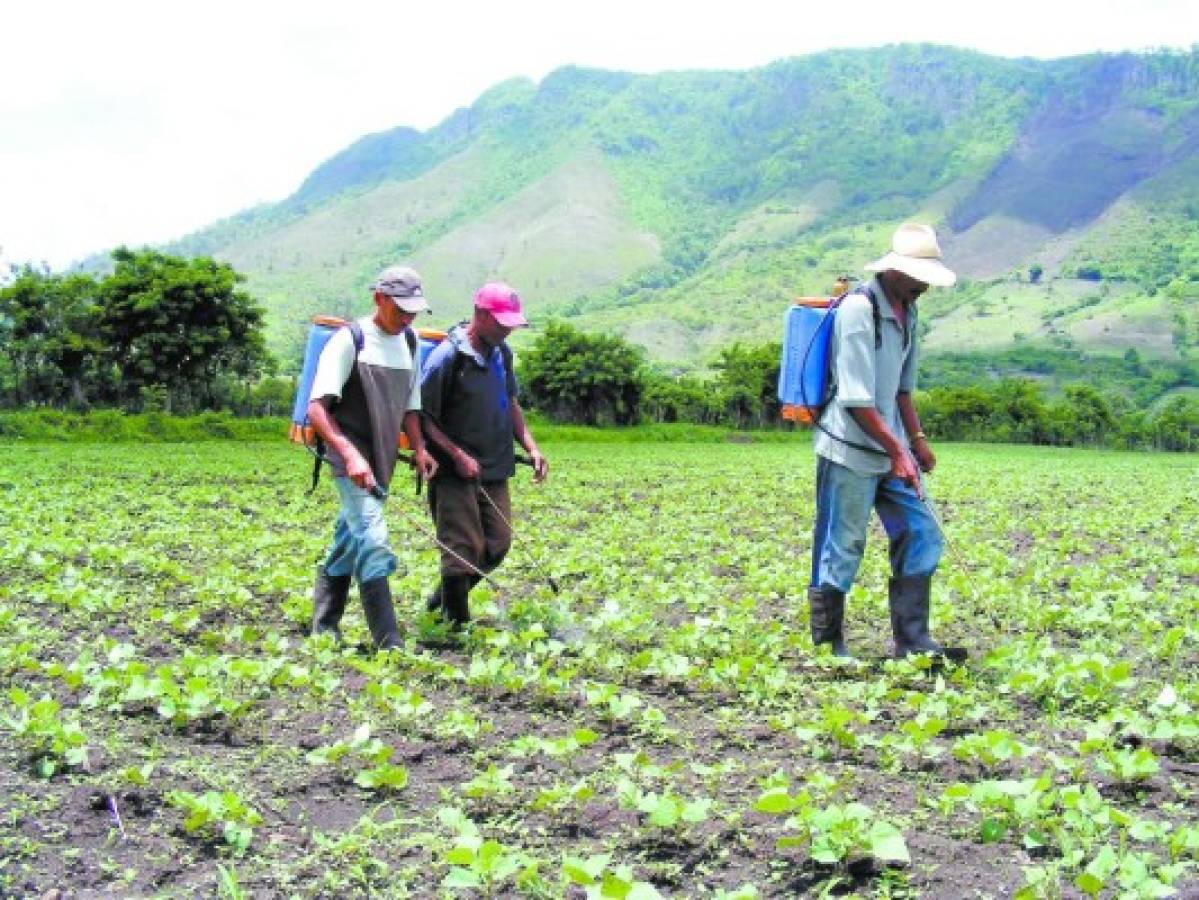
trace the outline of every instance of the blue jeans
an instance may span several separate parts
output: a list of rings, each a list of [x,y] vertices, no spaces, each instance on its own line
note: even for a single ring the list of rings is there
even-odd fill
[[[339,477],[334,479],[341,502],[341,508],[335,524],[333,544],[324,563],[326,573],[332,577],[352,575],[359,584],[392,574],[397,569],[397,560],[388,543],[388,531],[383,512],[383,501],[371,495],[367,490],[357,487],[349,478]]]
[[[933,575],[942,555],[943,541],[935,519],[912,487],[888,474],[863,475],[818,455],[816,487],[816,515],[813,538],[811,587],[832,587],[848,593],[857,574],[863,555],[871,509],[876,510],[890,540],[890,558],[892,573],[895,577]]]

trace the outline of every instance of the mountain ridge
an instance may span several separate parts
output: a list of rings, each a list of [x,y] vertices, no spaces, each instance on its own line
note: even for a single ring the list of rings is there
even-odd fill
[[[366,287],[377,268],[402,258],[422,269],[441,324],[468,313],[470,291],[485,278],[507,278],[524,293],[535,319],[553,316],[628,336],[668,369],[704,368],[730,339],[777,339],[779,320],[791,296],[827,290],[833,278],[882,254],[896,222],[915,217],[938,225],[949,262],[964,275],[961,288],[925,301],[929,344],[939,352],[972,352],[971,324],[999,340],[985,346],[1112,353],[1133,348],[1174,364],[1190,365],[1199,331],[1199,51],[1093,55],[1048,61],[1002,58],[932,44],[793,56],[753,70],[670,72],[656,76],[565,66],[536,83],[521,78],[502,82],[425,132],[402,126],[365,136],[317,167],[290,198],[234,216],[171,246],[175,251],[216,255],[247,274],[249,288],[266,306],[271,346],[293,366],[308,315],[365,308]]]

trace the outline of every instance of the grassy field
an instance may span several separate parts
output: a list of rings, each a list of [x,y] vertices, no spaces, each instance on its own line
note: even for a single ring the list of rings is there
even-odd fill
[[[931,487],[951,545],[934,592],[934,633],[972,652],[965,667],[888,662],[885,543],[876,531],[848,611],[848,640],[866,663],[848,667],[811,652],[805,603],[813,461],[804,444],[550,444],[551,481],[513,486],[518,539],[493,588],[475,590],[476,625],[459,641],[419,611],[437,570],[422,503],[401,479],[388,513],[402,567],[395,586],[405,648],[382,658],[367,653],[360,609],[347,613],[347,646],[305,638],[311,580],[336,512],[331,483],[305,497],[308,459],[285,444],[3,445],[0,455],[0,896],[599,897],[1152,897],[1199,891],[1199,679],[1199,483],[1196,457],[944,445]]]

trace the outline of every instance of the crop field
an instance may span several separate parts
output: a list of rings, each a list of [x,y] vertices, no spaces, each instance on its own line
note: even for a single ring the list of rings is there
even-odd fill
[[[863,662],[845,665],[811,651],[806,604],[814,462],[806,444],[547,444],[551,479],[534,487],[523,469],[512,490],[518,538],[496,581],[473,592],[474,626],[457,638],[422,611],[437,570],[423,503],[401,477],[387,511],[402,570],[393,578],[404,649],[374,657],[354,595],[346,615],[346,646],[307,637],[311,583],[337,510],[330,482],[306,497],[309,462],[302,452],[283,444],[0,446],[0,896],[449,897],[1154,897],[1199,894],[1199,461],[1195,457],[943,445],[930,485],[951,546],[934,585],[934,635],[971,651],[965,666],[889,661],[885,540],[876,529],[848,609],[848,639]]]

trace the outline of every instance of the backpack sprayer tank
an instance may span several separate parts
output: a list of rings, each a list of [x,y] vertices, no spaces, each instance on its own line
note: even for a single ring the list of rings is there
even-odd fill
[[[307,409],[320,355],[328,341],[338,330],[348,324],[348,320],[332,316],[314,315],[309,331],[293,406],[289,435],[290,441],[312,447],[315,437],[313,429],[308,420]],[[432,351],[446,336],[446,332],[432,329],[416,329],[419,351],[419,361],[414,377],[418,378],[427,358]],[[408,449],[406,436],[401,432],[399,443],[400,449]]]
[[[819,339],[821,334],[830,330],[824,326],[829,312],[830,302],[828,298],[809,298],[798,298],[787,311],[784,321],[784,334],[778,396],[783,405],[781,414],[784,419],[804,425],[812,425],[822,406],[827,389],[828,343]]]
[[[784,332],[778,394],[782,407],[781,414],[784,419],[806,426],[813,426],[827,402],[829,383],[829,355],[832,331],[831,315],[839,301],[849,289],[849,277],[842,277],[835,282],[832,297],[803,297],[796,299],[785,315]]]

